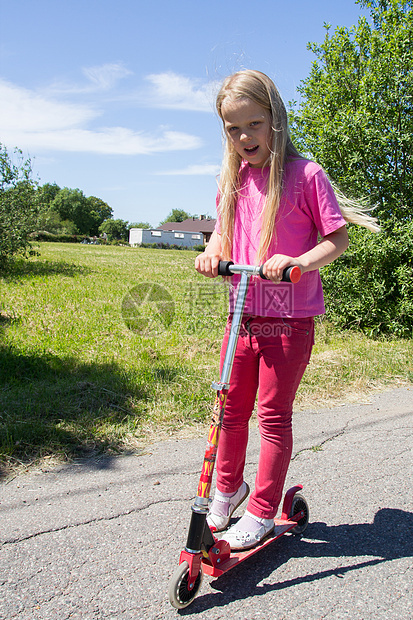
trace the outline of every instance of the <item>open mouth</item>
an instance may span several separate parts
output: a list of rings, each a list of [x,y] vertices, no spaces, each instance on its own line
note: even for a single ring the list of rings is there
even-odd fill
[[[245,148],[245,151],[249,154],[253,154],[258,150],[259,146],[257,144],[256,146]]]

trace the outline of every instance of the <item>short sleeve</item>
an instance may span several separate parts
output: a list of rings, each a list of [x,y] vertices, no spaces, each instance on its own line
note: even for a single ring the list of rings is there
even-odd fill
[[[305,203],[310,212],[309,215],[311,216],[318,231],[323,237],[337,230],[346,224],[342,214],[335,194],[333,188],[324,171],[320,167],[305,186]]]

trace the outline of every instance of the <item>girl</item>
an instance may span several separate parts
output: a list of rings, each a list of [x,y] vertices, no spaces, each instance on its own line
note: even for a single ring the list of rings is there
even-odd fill
[[[243,476],[249,423],[258,390],[257,413],[261,439],[260,455],[254,491],[250,497],[245,515],[222,536],[235,549],[246,549],[254,546],[272,530],[292,452],[292,407],[297,389],[310,358],[314,332],[314,317],[325,312],[319,269],[341,255],[349,245],[345,221],[355,221],[376,230],[374,220],[351,208],[340,209],[336,196],[323,170],[316,164],[301,157],[290,139],[285,107],[273,82],[262,72],[247,70],[236,73],[225,80],[217,97],[217,111],[222,120],[226,142],[217,201],[218,215],[216,228],[206,249],[195,261],[196,270],[207,277],[217,277],[218,261],[225,259],[241,264],[264,264],[263,271],[269,282],[257,278],[251,281],[236,352],[217,458],[216,492],[206,521],[218,531],[225,530],[234,511],[250,493]],[[283,269],[296,264],[304,275],[296,285],[280,285]],[[221,367],[231,322],[230,313],[222,350]]]

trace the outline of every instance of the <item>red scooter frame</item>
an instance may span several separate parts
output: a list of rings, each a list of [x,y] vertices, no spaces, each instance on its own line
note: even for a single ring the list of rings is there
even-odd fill
[[[252,275],[260,275],[265,278],[262,272],[262,268],[245,265],[235,265],[230,261],[221,261],[219,265],[219,274],[224,276],[241,275],[232,324],[220,380],[211,384],[217,393],[196,498],[192,507],[192,515],[185,549],[180,554],[179,566],[171,577],[168,593],[171,604],[178,609],[186,608],[195,598],[201,585],[203,573],[214,577],[218,577],[252,555],[256,553],[287,532],[302,533],[307,526],[309,518],[309,510],[306,500],[297,492],[302,489],[302,485],[295,486],[288,490],[284,498],[281,519],[274,519],[275,525],[273,531],[254,548],[242,551],[231,552],[228,542],[215,538],[214,530],[210,529],[206,521],[209,503],[209,498],[220,433],[224,416],[230,378],[249,282]],[[283,281],[297,283],[302,275],[299,268],[294,266],[286,269],[283,275]]]

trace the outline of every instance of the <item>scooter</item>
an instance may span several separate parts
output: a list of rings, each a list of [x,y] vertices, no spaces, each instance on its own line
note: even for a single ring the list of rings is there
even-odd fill
[[[300,493],[303,485],[297,485],[289,489],[284,497],[281,519],[274,519],[274,530],[260,543],[251,549],[233,552],[226,541],[218,539],[206,521],[209,504],[209,498],[220,433],[224,416],[234,356],[251,276],[258,275],[265,279],[261,266],[236,265],[231,261],[220,261],[218,271],[219,275],[230,277],[235,274],[240,274],[241,278],[236,299],[231,329],[219,382],[213,382],[212,387],[217,392],[197,494],[194,502],[186,545],[180,556],[179,565],[171,577],[168,590],[170,603],[177,609],[183,609],[193,602],[201,586],[203,574],[218,577],[264,548],[287,532],[300,534],[306,529],[309,519],[309,509],[306,500]],[[301,272],[298,267],[292,266],[284,270],[282,281],[296,283],[300,280]]]

